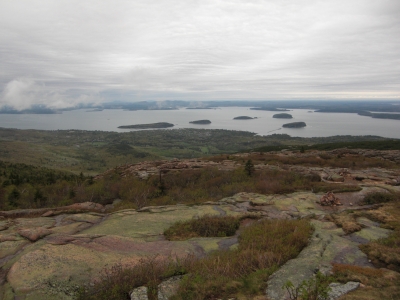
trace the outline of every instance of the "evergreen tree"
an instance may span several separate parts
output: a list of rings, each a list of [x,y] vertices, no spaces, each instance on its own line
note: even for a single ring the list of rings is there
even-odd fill
[[[245,167],[245,172],[246,172],[248,176],[252,176],[252,175],[255,171],[254,165],[250,159],[246,162]]]
[[[15,187],[11,192],[8,197],[9,205],[13,207],[17,207],[18,205],[16,201],[17,200],[20,198],[20,193]]]

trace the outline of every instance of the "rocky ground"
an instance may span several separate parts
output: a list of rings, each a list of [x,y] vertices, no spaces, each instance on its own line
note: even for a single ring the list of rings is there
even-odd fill
[[[249,193],[240,193],[216,202],[210,202],[195,206],[176,205],[172,206],[146,207],[139,210],[130,209],[109,213],[107,208],[98,204],[88,203],[56,209],[23,210],[0,213],[0,299],[32,300],[37,299],[72,299],[78,288],[83,283],[89,284],[97,278],[103,269],[119,263],[123,265],[133,264],[148,255],[171,256],[183,256],[191,252],[201,257],[216,249],[226,249],[237,246],[237,237],[219,238],[193,238],[186,241],[167,241],[163,235],[163,231],[176,221],[189,219],[207,214],[212,215],[227,215],[256,214],[264,218],[279,219],[310,218],[315,230],[309,245],[297,258],[288,262],[270,278],[266,292],[266,299],[284,299],[288,296],[282,287],[289,278],[295,285],[312,276],[318,270],[326,273],[334,262],[373,267],[364,253],[359,250],[359,245],[388,235],[392,231],[380,227],[372,218],[360,217],[354,221],[360,226],[354,230],[346,231],[344,227],[338,227],[336,219],[328,217],[347,210],[372,210],[378,207],[362,205],[365,195],[374,191],[400,191],[398,171],[377,168],[357,171],[346,169],[316,168],[293,166],[293,170],[304,173],[317,173],[325,180],[339,183],[356,183],[363,188],[357,192],[336,194],[342,205],[338,206],[325,206],[318,204],[323,194],[310,191],[283,195],[264,195]],[[135,174],[142,178],[162,170],[180,170],[214,165],[221,168],[232,169],[239,163],[234,161],[210,162],[198,160],[179,161],[151,162],[117,168],[120,174]],[[255,166],[261,168],[268,167],[279,168],[279,166],[261,166]],[[394,159],[392,155],[386,159]]]

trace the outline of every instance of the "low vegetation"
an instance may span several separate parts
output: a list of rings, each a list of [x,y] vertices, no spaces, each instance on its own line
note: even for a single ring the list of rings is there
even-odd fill
[[[396,195],[393,194],[389,192],[376,192],[366,195],[366,196],[363,201],[364,201],[364,203],[368,205],[375,204],[384,203],[388,202],[393,201],[397,198]]]
[[[268,278],[277,268],[288,260],[297,256],[300,251],[307,245],[312,229],[311,225],[305,220],[290,221],[286,220],[273,221],[263,220],[243,229],[239,238],[239,245],[237,250],[219,251],[195,262],[181,284],[177,295],[171,299],[178,300],[191,300],[226,298],[262,295],[265,289],[265,284]]]
[[[251,169],[251,176],[242,167],[232,171],[222,171],[215,168],[208,168],[163,174],[160,182],[159,176],[151,176],[145,181],[134,176],[122,177],[118,174],[112,172],[101,179],[95,180],[82,174],[76,175],[18,164],[0,163],[0,209],[5,210],[20,208],[36,208],[68,205],[79,202],[91,201],[103,204],[111,203],[115,199],[120,199],[132,204],[128,206],[139,208],[149,205],[161,205],[183,203],[187,204],[200,203],[205,201],[216,200],[233,195],[239,192],[257,192],[266,194],[283,193],[289,193],[298,190],[309,190],[318,183],[303,175],[287,171],[269,170],[255,171]]]
[[[165,237],[169,240],[185,240],[194,237],[221,237],[230,236],[234,235],[240,224],[240,220],[238,217],[230,216],[215,216],[207,215],[200,218],[186,221],[177,222],[164,232]]]
[[[245,159],[233,156],[214,156],[210,160],[219,161],[226,159],[238,160],[243,166],[230,171],[225,171],[210,167],[202,169],[167,173],[162,175],[161,182],[159,176],[154,175],[145,180],[140,179],[132,175],[124,177],[116,172],[110,172],[105,176],[97,180],[83,174],[76,175],[71,173],[51,170],[46,168],[13,163],[0,162],[0,210],[7,210],[21,208],[36,208],[62,206],[80,202],[89,201],[107,205],[116,199],[122,199],[121,207],[130,208],[139,208],[150,205],[194,204],[209,201],[215,201],[225,197],[229,197],[239,192],[253,192],[265,194],[276,194],[289,193],[301,190],[311,190],[317,193],[331,191],[335,193],[359,191],[360,187],[356,185],[346,184],[340,185],[322,182],[318,174],[309,173],[305,175],[287,170],[283,167],[278,169],[265,169],[257,170],[254,165],[262,162],[270,164],[281,163],[289,164],[294,160],[289,157],[281,158],[277,156],[255,154]],[[309,165],[316,161],[324,161],[323,159],[309,158]],[[375,165],[375,160],[369,159],[364,164]],[[367,196],[367,201],[379,201],[368,197],[379,197],[375,196]],[[350,160],[342,158],[343,162],[352,164]],[[379,161],[381,166],[390,162]],[[383,197],[390,197],[390,195],[380,195],[382,202]],[[329,162],[325,162],[319,165],[324,165]]]
[[[332,276],[324,276],[321,272],[317,272],[314,277],[310,278],[309,280],[305,280],[298,286],[294,286],[291,281],[287,281],[283,288],[287,291],[290,300],[325,300],[329,299],[329,293],[330,289],[329,284],[332,282],[333,278]]]
[[[384,299],[400,299],[400,274],[387,269],[380,269],[350,265],[338,264],[333,264],[333,276],[335,280],[344,283],[351,281],[359,282],[365,286],[358,289],[354,292],[348,294],[341,298],[344,300],[357,300],[361,299],[365,300]]]
[[[172,257],[162,257],[156,256],[143,258],[137,263],[133,265],[124,265],[118,264],[108,269],[104,269],[98,278],[89,286],[82,286],[77,293],[76,300],[96,300],[100,299],[115,300],[130,299],[130,293],[135,287],[139,287],[145,285],[148,289],[148,296],[150,300],[157,300],[157,285],[163,280],[172,276],[177,275],[185,274],[196,259],[192,254],[184,258]]]
[[[300,251],[306,246],[313,229],[308,220],[262,220],[242,229],[239,239],[238,248],[234,250],[216,251],[206,257],[197,259],[192,255],[185,258],[167,258],[155,257],[144,259],[134,266],[124,266],[118,265],[110,269],[105,270],[98,280],[91,287],[82,287],[78,296],[78,300],[89,299],[129,299],[129,293],[133,288],[144,285],[148,287],[148,293],[149,299],[156,299],[157,286],[163,279],[175,275],[187,274],[182,281],[177,294],[172,299],[196,300],[235,297],[242,297],[262,295],[268,278],[277,268],[288,260],[297,256]]]
[[[378,167],[392,169],[398,169],[399,165],[396,163],[388,160],[384,160],[379,157],[367,157],[360,155],[347,155],[323,153],[317,156],[315,155],[304,155],[300,156],[296,155],[286,155],[283,153],[278,154],[272,153],[263,153],[256,152],[245,158],[247,159],[251,159],[254,164],[264,164],[282,166],[299,166],[320,167],[343,168],[357,169]],[[227,157],[220,155],[218,156],[214,156],[208,159],[215,161],[223,161]],[[237,161],[244,161],[244,158],[237,156],[232,156],[231,154],[230,159]]]
[[[326,220],[333,221],[338,227],[343,229],[343,230],[346,234],[350,234],[359,231],[363,228],[363,226],[357,222],[357,218],[363,215],[359,212],[348,212],[346,211],[338,214],[332,214],[325,217]]]
[[[338,149],[342,148],[353,149],[360,149],[383,150],[400,150],[400,140],[385,139],[385,140],[376,141],[372,140],[347,141],[343,141],[327,142],[322,141],[318,143],[300,144],[291,146],[290,149],[295,150],[301,150],[302,148],[305,150],[317,150],[326,151]],[[257,148],[251,149],[256,152],[264,152],[279,151],[283,149],[288,148],[287,145],[270,145]]]

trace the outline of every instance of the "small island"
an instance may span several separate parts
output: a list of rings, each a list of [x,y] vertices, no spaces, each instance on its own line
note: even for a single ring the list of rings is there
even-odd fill
[[[211,121],[209,120],[198,120],[194,121],[188,122],[194,124],[198,124],[202,125],[211,124]]]
[[[256,119],[256,117],[252,118],[254,117],[244,116],[237,116],[239,117],[235,117],[234,120],[243,120]]]
[[[287,128],[299,128],[306,127],[306,123],[304,122],[292,122],[294,123],[289,123],[282,125],[282,127]]]
[[[288,119],[292,119],[293,118],[291,114],[285,113],[280,113],[279,114],[275,114],[274,113],[273,118]]]
[[[126,129],[152,129],[167,128],[172,127],[175,125],[170,123],[164,122],[157,122],[159,123],[142,124],[128,125],[120,126],[117,128]]]

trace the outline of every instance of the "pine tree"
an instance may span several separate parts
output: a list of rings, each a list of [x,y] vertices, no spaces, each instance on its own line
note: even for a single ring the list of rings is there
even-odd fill
[[[20,198],[20,193],[15,187],[11,192],[8,197],[9,205],[13,207],[17,207],[18,205],[16,201],[17,200]]]
[[[245,167],[245,172],[246,172],[248,176],[252,176],[252,174],[253,174],[255,170],[254,165],[250,159],[246,162]]]

